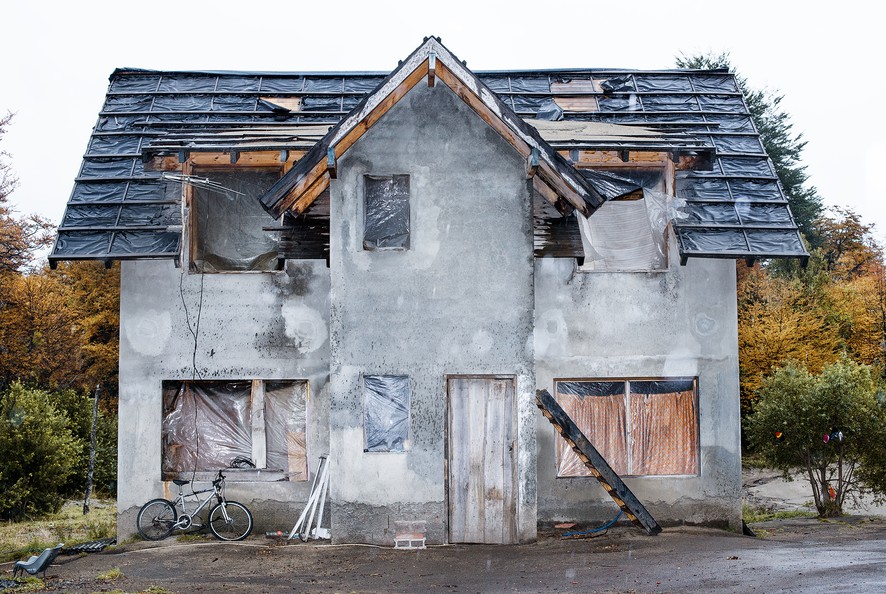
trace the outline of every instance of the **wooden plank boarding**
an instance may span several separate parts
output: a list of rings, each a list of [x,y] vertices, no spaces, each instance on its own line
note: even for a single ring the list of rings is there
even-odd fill
[[[546,418],[552,423],[559,434],[563,437],[576,453],[579,458],[597,479],[606,491],[632,522],[650,535],[658,534],[663,529],[659,525],[599,453],[547,390],[536,390],[536,403]]]

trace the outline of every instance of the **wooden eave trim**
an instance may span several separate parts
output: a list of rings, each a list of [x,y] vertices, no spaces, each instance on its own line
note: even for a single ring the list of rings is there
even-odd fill
[[[437,41],[431,37],[401,64],[385,84],[363,102],[358,110],[334,127],[306,156],[309,160],[304,165],[309,170],[271,206],[276,215],[290,210],[297,214],[304,211],[319,194],[328,187],[327,150],[332,147],[335,160],[339,158],[416,85],[429,75],[431,55],[435,56],[435,78],[440,80],[463,100],[525,158],[529,157],[533,148],[537,148],[541,157],[537,175],[573,208],[588,216],[605,200],[585,183],[569,162],[558,155],[543,141],[520,127],[532,128],[514,115],[510,118],[497,102],[495,94],[482,87],[478,79],[472,84],[476,77]],[[573,169],[571,175],[565,168]],[[556,205],[562,201],[551,201]]]

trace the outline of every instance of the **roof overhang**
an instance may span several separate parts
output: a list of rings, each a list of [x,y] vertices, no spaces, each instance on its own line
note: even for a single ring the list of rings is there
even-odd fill
[[[545,140],[535,128],[522,120],[436,38],[430,36],[371,93],[313,146],[304,157],[261,197],[262,205],[277,218],[287,211],[297,214],[304,212],[329,185],[331,179],[336,178],[336,164],[342,155],[414,87],[423,81],[432,87],[439,81],[455,93],[527,160],[527,175],[533,178],[533,187],[564,214],[577,210],[587,217],[606,200],[578,171]]]

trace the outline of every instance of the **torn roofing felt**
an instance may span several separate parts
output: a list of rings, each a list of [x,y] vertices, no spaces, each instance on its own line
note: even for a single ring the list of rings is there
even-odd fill
[[[111,76],[106,99],[91,136],[49,262],[70,259],[174,258],[180,255],[182,234],[181,183],[167,174],[182,172],[182,164],[202,157],[216,159],[216,164],[247,163],[247,155],[272,155],[278,166],[312,162],[328,169],[328,147],[344,148],[354,118],[368,117],[376,107],[369,99],[389,97],[383,85],[415,84],[429,77],[433,47],[436,84],[464,85],[463,98],[518,141],[539,148],[540,162],[559,175],[550,180],[576,192],[545,216],[556,217],[580,205],[578,188],[610,199],[612,191],[589,169],[578,167],[581,179],[572,178],[569,165],[587,151],[667,151],[676,158],[694,160],[698,166],[677,169],[674,192],[685,205],[680,219],[672,221],[681,257],[769,258],[808,257],[772,164],[764,150],[733,75],[721,70],[648,71],[596,69],[472,72],[433,40],[427,41],[392,73],[169,72],[118,68]],[[283,206],[284,189],[292,188],[294,173],[266,196],[265,205]]]

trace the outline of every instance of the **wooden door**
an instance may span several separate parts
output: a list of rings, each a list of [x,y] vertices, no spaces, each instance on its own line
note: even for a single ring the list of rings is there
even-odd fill
[[[447,380],[449,404],[448,514],[449,542],[510,544],[516,542],[515,453],[515,391],[513,378],[491,377],[452,377]]]

